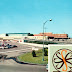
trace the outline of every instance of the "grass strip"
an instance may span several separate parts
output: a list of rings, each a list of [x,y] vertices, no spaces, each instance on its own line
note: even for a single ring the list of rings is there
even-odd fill
[[[42,49],[37,51],[36,52],[36,57],[33,57],[31,51],[30,53],[26,53],[19,56],[18,57],[19,60],[25,62],[38,64],[47,64],[48,62],[48,56],[44,56],[44,61],[42,61]],[[47,50],[48,50],[48,49],[47,48]]]

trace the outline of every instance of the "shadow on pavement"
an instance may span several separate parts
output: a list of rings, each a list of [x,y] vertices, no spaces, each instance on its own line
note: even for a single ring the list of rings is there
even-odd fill
[[[2,59],[7,60],[11,59],[15,61],[16,63],[23,64],[35,65],[39,65],[40,64],[35,64],[29,63],[18,61],[17,57],[7,57],[7,55],[3,55]],[[42,65],[45,66],[47,65]]]

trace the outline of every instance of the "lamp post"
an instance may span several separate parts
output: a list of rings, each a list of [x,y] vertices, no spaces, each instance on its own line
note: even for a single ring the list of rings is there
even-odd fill
[[[44,27],[47,22],[48,21],[52,21],[52,19],[48,20],[43,23],[43,56],[42,61],[44,61]]]
[[[45,33],[46,33],[46,29],[47,29],[45,26],[44,30],[45,28]],[[46,34],[45,35],[45,41],[46,39]]]

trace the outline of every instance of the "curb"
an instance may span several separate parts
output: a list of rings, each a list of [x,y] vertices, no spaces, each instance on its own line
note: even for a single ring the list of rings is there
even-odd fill
[[[32,43],[28,43],[24,42],[26,43],[21,43],[19,44],[24,44],[34,46],[43,47],[43,45],[44,44],[40,44]],[[48,47],[48,45],[44,45],[46,47]]]
[[[26,62],[19,61],[17,57],[14,58],[17,60],[14,60],[18,63],[23,64],[34,65],[45,66],[47,65],[45,64],[38,64]]]

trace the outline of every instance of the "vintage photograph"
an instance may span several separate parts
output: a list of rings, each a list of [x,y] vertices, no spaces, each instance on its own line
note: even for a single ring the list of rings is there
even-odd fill
[[[69,60],[72,60],[72,56],[68,58],[65,56],[64,55],[69,55],[64,53],[69,53],[72,48],[68,50],[66,49],[55,49],[58,47],[51,48],[51,52],[50,50],[48,50],[49,45],[59,45],[72,44],[72,31],[71,33],[72,27],[72,1],[70,0],[0,0],[0,72],[45,72],[52,71],[51,66],[53,67],[54,71],[62,71],[64,72],[71,71],[71,67],[70,68],[68,64],[67,66],[67,62],[71,66],[72,64]],[[48,61],[49,56],[48,55],[50,54],[53,61],[53,64],[52,61]],[[59,61],[55,60],[57,61],[53,60],[57,57]],[[51,63],[53,65],[50,65],[50,68],[49,69],[49,64]],[[65,54],[63,55],[61,53],[61,52]],[[64,70],[62,67],[64,67],[65,66]],[[57,52],[57,53],[54,52],[58,51]],[[59,62],[59,66],[58,64]]]

